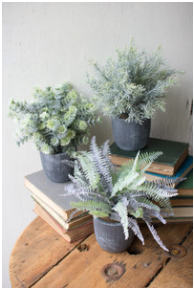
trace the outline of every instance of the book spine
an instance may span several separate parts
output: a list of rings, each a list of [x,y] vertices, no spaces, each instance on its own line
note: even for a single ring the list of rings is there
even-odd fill
[[[82,225],[77,228],[70,230],[65,230],[59,223],[55,221],[52,216],[45,211],[38,203],[35,203],[35,205],[34,212],[44,221],[52,228],[61,236],[68,242],[71,243],[76,241],[80,239],[89,235],[94,232],[93,225],[93,221],[91,221]]]

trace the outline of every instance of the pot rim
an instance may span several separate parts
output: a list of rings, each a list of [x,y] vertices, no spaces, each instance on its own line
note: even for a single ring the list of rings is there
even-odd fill
[[[129,123],[138,123],[139,125],[139,123],[133,120],[128,122],[127,121],[126,122],[127,118],[120,118],[115,116],[111,116],[112,119],[115,120],[117,119],[118,120]],[[150,121],[150,123],[152,119],[151,118],[148,118],[144,119],[143,123],[147,121]]]
[[[66,155],[70,157],[66,152],[57,153],[53,154],[46,154],[41,151],[39,151],[40,153],[47,157],[48,156],[56,157],[60,155]]]
[[[118,222],[116,222],[114,223],[106,221],[99,217],[93,216],[94,218],[95,219],[102,223],[103,224],[109,226],[122,226],[121,222],[116,223]]]

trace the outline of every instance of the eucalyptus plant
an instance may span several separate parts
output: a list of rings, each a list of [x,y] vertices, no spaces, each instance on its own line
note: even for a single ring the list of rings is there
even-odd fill
[[[80,152],[76,158],[75,163],[71,162],[74,167],[74,176],[69,175],[69,177],[75,185],[76,189],[69,189],[65,188],[66,192],[64,196],[73,194],[78,198],[78,202],[71,202],[71,206],[75,208],[74,214],[77,210],[87,211],[91,214],[97,217],[108,217],[113,220],[119,221],[122,225],[126,240],[129,236],[129,232],[128,228],[132,229],[134,233],[141,241],[144,245],[144,238],[142,234],[137,220],[143,218],[154,238],[164,250],[168,250],[162,242],[152,224],[152,218],[158,218],[163,224],[167,223],[163,216],[173,215],[173,211],[169,199],[177,194],[177,190],[170,187],[174,182],[178,183],[182,179],[171,178],[154,182],[150,182],[146,181],[145,172],[151,164],[163,152],[154,152],[141,154],[138,152],[136,158],[131,160],[117,169],[115,169],[108,156],[110,153],[107,140],[100,149],[96,143],[95,136],[91,141],[91,148],[89,152]]]
[[[37,149],[45,154],[54,154],[63,152],[67,152],[68,154],[72,155],[76,149],[77,145],[87,144],[89,140],[89,126],[101,120],[95,116],[96,107],[93,102],[87,100],[84,96],[79,94],[68,82],[54,87],[47,87],[43,89],[36,87],[33,95],[34,99],[32,102],[28,103],[24,101],[19,102],[11,99],[9,106],[9,116],[13,118],[18,124],[18,129],[16,133],[16,141],[18,145],[22,144],[31,139],[33,140]]]
[[[126,122],[135,121],[138,123],[142,123],[145,119],[149,119],[153,118],[157,110],[165,111],[165,98],[168,88],[176,84],[177,82],[177,71],[170,69],[164,61],[161,54],[161,47],[151,53],[146,52],[145,50],[139,51],[132,38],[130,46],[125,46],[123,50],[116,50],[117,54],[117,59],[109,58],[106,62],[104,66],[100,66],[96,61],[91,60],[91,64],[94,70],[94,76],[87,75],[87,82],[96,95],[97,104],[101,107],[105,115],[126,118]]]

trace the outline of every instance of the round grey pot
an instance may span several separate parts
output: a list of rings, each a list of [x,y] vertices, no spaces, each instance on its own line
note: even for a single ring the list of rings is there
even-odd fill
[[[66,153],[62,153],[50,155],[40,152],[40,156],[43,169],[45,173],[49,180],[50,180],[53,182],[60,183],[64,183],[70,180],[68,176],[68,174],[73,174],[73,168],[66,164],[61,161],[66,160],[72,160]]]
[[[114,140],[116,144],[120,149],[128,151],[134,151],[139,150],[145,147],[147,144],[149,138],[151,125],[151,119],[148,119],[144,121],[142,125],[136,122],[126,122],[125,119],[117,118],[112,117],[112,127]]]
[[[94,217],[94,230],[96,238],[97,241],[101,248],[109,252],[116,253],[122,252],[126,250],[131,244],[134,238],[134,234],[132,230],[130,228],[129,231],[129,238],[125,241],[125,236],[123,231],[123,227],[121,223],[113,223],[107,222],[100,218],[96,217]]]

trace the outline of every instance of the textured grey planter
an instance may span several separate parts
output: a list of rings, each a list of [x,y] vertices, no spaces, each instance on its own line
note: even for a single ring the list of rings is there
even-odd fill
[[[134,238],[134,234],[132,230],[130,228],[129,231],[129,237],[126,241],[124,235],[123,228],[121,224],[122,223],[113,223],[107,222],[100,218],[94,217],[94,228],[96,239],[101,248],[109,252],[116,253],[122,252],[126,250],[131,244]]]
[[[121,149],[128,151],[134,151],[139,150],[145,147],[147,144],[149,138],[151,125],[151,120],[149,119],[145,120],[143,124],[142,125],[136,122],[126,122],[125,119],[117,118],[112,117],[112,128],[114,140],[118,147]]]
[[[61,161],[66,159],[68,160],[72,160],[66,153],[62,153],[50,155],[45,154],[41,152],[40,153],[41,161],[43,169],[47,177],[53,182],[60,183],[64,183],[70,180],[68,176],[68,174],[73,174],[73,168],[66,164]]]

